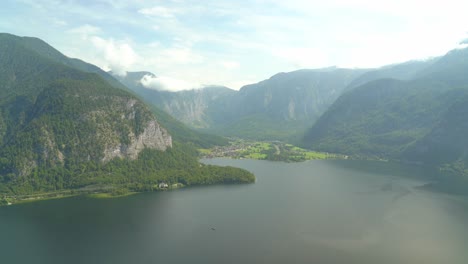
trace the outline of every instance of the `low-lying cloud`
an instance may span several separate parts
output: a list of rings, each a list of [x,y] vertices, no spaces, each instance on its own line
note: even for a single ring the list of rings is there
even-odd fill
[[[130,70],[132,66],[140,60],[140,56],[134,50],[131,46],[129,40],[115,40],[111,38],[104,38],[100,36],[103,31],[98,27],[86,24],[69,30],[67,32],[87,43],[91,43],[93,48],[88,50],[87,53],[90,61],[107,71],[111,70],[113,72],[121,76],[125,76],[126,72]]]
[[[140,83],[146,88],[158,90],[165,91],[177,91],[186,90],[197,89],[201,88],[201,85],[169,77],[163,76],[159,76],[157,77],[153,75],[144,75],[140,81]]]
[[[95,36],[90,38],[92,43],[102,55],[102,56],[107,64],[106,67],[113,72],[119,75],[124,76],[126,75],[126,71],[138,60],[138,56],[128,43],[120,43],[113,40],[112,39],[108,40]]]

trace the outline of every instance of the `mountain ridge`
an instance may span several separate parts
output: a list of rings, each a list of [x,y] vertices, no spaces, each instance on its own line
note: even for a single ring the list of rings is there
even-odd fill
[[[468,49],[450,51],[446,55],[432,61],[418,72],[413,74],[413,79],[406,80],[388,79],[380,79],[363,84],[345,93],[328,109],[308,132],[305,137],[303,143],[310,148],[325,151],[334,151],[340,153],[360,156],[416,162],[441,168],[445,167],[452,168],[457,167],[460,174],[468,175],[468,171],[463,169],[467,161],[464,147],[468,147],[462,136],[468,133],[464,116],[466,110],[463,106],[468,105],[468,79],[465,74],[468,70]]]
[[[301,70],[285,73],[279,73],[261,82],[244,86],[238,91],[232,90],[226,87],[218,86],[195,90],[175,92],[157,91],[146,88],[140,83],[134,79],[131,83],[128,77],[119,78],[121,82],[128,85],[130,89],[183,122],[194,127],[206,132],[226,136],[237,136],[258,139],[283,139],[297,137],[308,128],[307,124],[314,121],[341,93],[354,77],[366,70],[357,70],[334,68],[313,70]],[[261,122],[268,129],[251,128],[251,126]]]
[[[42,192],[54,192],[60,190],[74,190],[90,186],[93,191],[109,191],[120,188],[125,190],[142,191],[154,190],[154,186],[163,181],[173,184],[179,183],[183,185],[226,183],[246,183],[254,181],[254,175],[241,169],[206,166],[198,163],[196,151],[191,144],[173,140],[171,135],[159,122],[156,109],[147,105],[120,83],[116,87],[111,84],[117,80],[95,66],[78,60],[71,60],[44,42],[34,38],[23,38],[7,34],[0,34],[0,194],[11,197]],[[180,136],[188,139],[196,136],[163,115],[164,122],[188,135]],[[40,52],[44,50],[48,52],[44,57]],[[83,71],[80,67],[85,67],[88,71]]]

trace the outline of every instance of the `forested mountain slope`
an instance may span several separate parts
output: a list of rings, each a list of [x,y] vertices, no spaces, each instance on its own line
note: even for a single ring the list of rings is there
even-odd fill
[[[398,159],[408,161],[415,161],[438,166],[460,162],[464,164],[466,159],[464,135],[468,134],[465,117],[465,107],[467,102],[468,88],[468,49],[452,51],[435,61],[429,66],[415,75],[414,79],[410,80],[381,79],[364,84],[342,95],[305,135],[304,144],[310,148],[360,156]]]
[[[177,142],[173,143],[172,137],[160,123],[150,108],[124,88],[111,86],[112,81],[103,78],[101,74],[82,71],[80,66],[85,65],[92,69],[98,68],[79,62],[78,68],[56,59],[60,53],[51,47],[44,48],[45,43],[33,38],[23,38],[7,34],[0,34],[0,193],[27,193],[81,187],[92,184],[122,184],[135,188],[143,184],[142,179],[154,182],[164,179],[170,182],[183,182],[187,184],[211,183],[235,180],[236,170],[230,170],[226,178],[213,175],[209,167],[199,166],[193,149]],[[240,175],[244,173],[249,180],[249,174],[239,170]],[[42,48],[38,49],[38,42]]]

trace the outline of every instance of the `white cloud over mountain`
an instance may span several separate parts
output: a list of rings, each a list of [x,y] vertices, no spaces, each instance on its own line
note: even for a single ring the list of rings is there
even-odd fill
[[[13,12],[5,12],[0,24],[0,31],[16,34],[40,37],[71,57],[77,57],[123,75],[127,71],[147,70],[189,84],[214,84],[230,86],[235,89],[247,80],[262,80],[278,72],[295,70],[301,68],[316,68],[334,65],[353,67],[372,67],[409,60],[442,55],[451,49],[458,47],[459,42],[467,37],[468,27],[468,2],[455,0],[437,1],[402,0],[391,1],[351,0],[310,1],[302,0],[256,0],[234,1],[213,0],[199,1],[192,0],[160,1],[141,0],[135,1],[112,0],[98,1],[55,1],[53,5],[47,0],[6,0],[1,3],[5,10],[17,10]],[[179,84],[170,86],[179,87],[191,86]]]
[[[195,84],[169,77],[163,76],[159,76],[145,75],[139,82],[145,87],[151,89],[169,91],[177,91],[195,89],[201,88],[201,85]]]

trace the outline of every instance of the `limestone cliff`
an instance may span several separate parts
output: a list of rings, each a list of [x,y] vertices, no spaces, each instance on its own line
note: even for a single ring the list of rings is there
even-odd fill
[[[172,138],[165,129],[158,124],[156,120],[151,120],[140,135],[136,135],[132,132],[128,135],[130,143],[126,144],[121,142],[117,142],[117,144],[111,144],[107,145],[104,151],[104,156],[102,160],[105,162],[112,159],[116,157],[123,158],[136,159],[141,151],[146,148],[155,149],[165,151],[168,147],[172,147]]]
[[[8,152],[21,151],[21,155],[16,155],[8,171],[18,176],[26,176],[32,173],[35,168],[68,166],[72,164],[83,164],[89,162],[96,164],[104,164],[115,158],[132,159],[137,159],[140,152],[146,148],[164,151],[172,146],[172,137],[158,122],[155,116],[144,103],[126,92],[110,87],[100,78],[90,76],[84,80],[60,80],[52,83],[38,95],[30,109],[21,114],[25,116],[23,123],[9,129],[18,131],[9,135],[6,143],[3,147]]]

